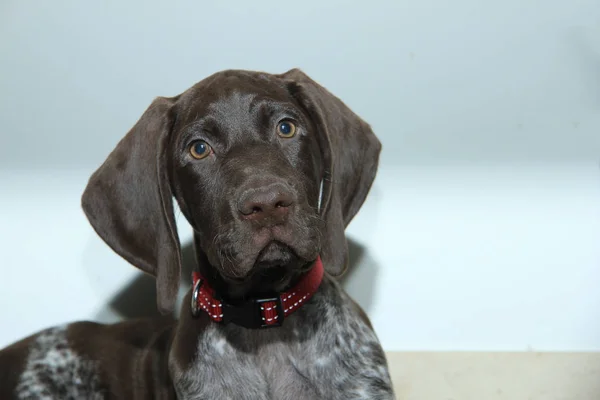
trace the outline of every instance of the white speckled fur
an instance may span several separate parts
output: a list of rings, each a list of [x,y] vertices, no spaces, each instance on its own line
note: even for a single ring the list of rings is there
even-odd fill
[[[74,399],[98,400],[104,398],[101,390],[95,362],[83,359],[73,352],[69,347],[66,336],[66,326],[60,326],[43,331],[35,339],[31,346],[25,368],[21,375],[15,392],[18,399],[54,400],[59,399],[63,400]]]
[[[365,321],[359,317],[357,309],[337,283],[327,278],[311,301],[286,320],[283,327],[270,330],[248,330],[230,325],[209,324],[197,340],[197,353],[193,363],[185,368],[176,368],[176,362],[171,361],[172,373],[179,399],[186,400],[214,399],[249,400],[314,400],[318,399],[335,400],[394,400],[391,382],[384,353],[375,334]]]

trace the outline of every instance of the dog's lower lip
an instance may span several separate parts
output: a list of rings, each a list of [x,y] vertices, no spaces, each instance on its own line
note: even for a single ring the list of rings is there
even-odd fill
[[[286,265],[298,257],[292,248],[286,244],[276,241],[272,241],[265,246],[259,253],[255,262],[255,267],[268,268]]]

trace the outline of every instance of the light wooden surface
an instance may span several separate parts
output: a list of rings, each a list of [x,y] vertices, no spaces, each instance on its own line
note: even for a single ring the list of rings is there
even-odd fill
[[[567,400],[600,400],[600,353],[542,353],[532,352],[512,353],[410,352],[388,352],[388,359],[395,388],[397,399],[402,400]]]

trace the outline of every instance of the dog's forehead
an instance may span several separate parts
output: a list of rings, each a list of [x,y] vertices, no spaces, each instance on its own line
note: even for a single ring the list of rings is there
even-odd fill
[[[261,102],[284,103],[291,103],[293,99],[286,87],[286,83],[279,76],[258,72],[234,70],[228,70],[213,75],[199,82],[183,94],[181,99],[189,117],[194,118],[199,115],[214,114],[225,114],[232,118],[235,113],[247,114]]]

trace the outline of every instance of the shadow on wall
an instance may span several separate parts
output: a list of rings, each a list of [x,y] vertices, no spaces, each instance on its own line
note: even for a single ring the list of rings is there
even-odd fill
[[[134,280],[120,291],[109,303],[98,312],[95,318],[98,322],[111,323],[125,319],[158,316],[159,314],[156,308],[156,290],[154,277],[140,272]],[[363,308],[368,314],[371,308],[373,292],[376,283],[378,267],[369,255],[365,247],[354,241],[349,239],[348,243],[349,249],[349,267],[347,273],[339,280],[346,290]],[[192,241],[182,246],[182,279],[176,311],[177,315],[181,307],[181,301],[186,292],[191,289],[191,275],[196,263]]]

